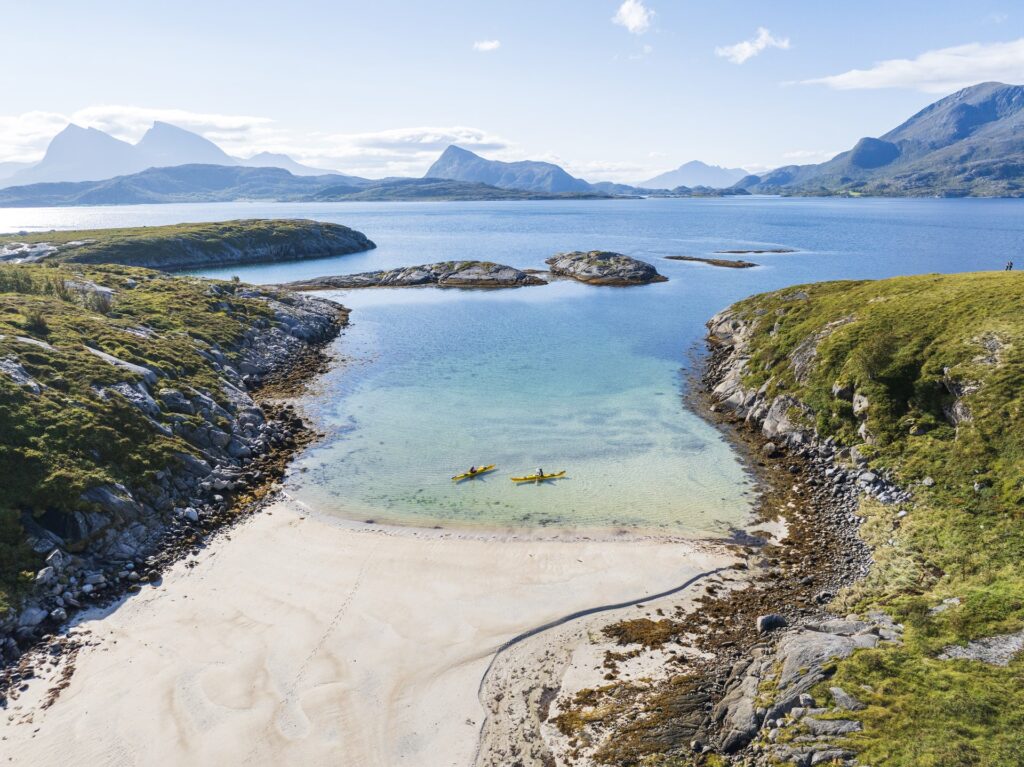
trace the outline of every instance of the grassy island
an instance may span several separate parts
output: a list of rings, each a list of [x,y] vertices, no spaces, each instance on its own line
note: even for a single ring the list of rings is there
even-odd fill
[[[341,225],[301,219],[249,219],[206,223],[187,223],[162,226],[40,232],[0,235],[0,259],[93,264],[116,264],[172,271],[265,262],[319,258],[365,251],[375,248],[375,244],[360,232]]]

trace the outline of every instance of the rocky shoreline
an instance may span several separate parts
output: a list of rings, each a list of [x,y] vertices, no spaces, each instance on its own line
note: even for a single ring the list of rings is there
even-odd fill
[[[809,691],[832,674],[831,663],[859,649],[902,640],[902,627],[883,613],[843,614],[842,590],[867,575],[872,563],[871,551],[860,537],[858,508],[863,496],[888,505],[910,502],[912,496],[885,476],[870,470],[856,449],[819,439],[815,432],[790,419],[793,409],[806,411],[806,406],[785,394],[769,399],[765,387],[753,392],[742,385],[749,356],[749,327],[728,309],[708,321],[711,355],[702,379],[709,411],[747,444],[753,458],[765,467],[791,474],[793,492],[806,499],[802,505],[790,501],[776,510],[785,515],[790,530],[780,546],[765,546],[750,561],[756,572],[748,588],[703,606],[733,620],[701,636],[697,646],[711,650],[730,643],[737,649],[711,666],[715,692],[705,737],[692,743],[694,751],[729,755],[731,763],[755,765],[790,763],[804,767],[826,763],[857,764],[854,752],[844,745],[842,737],[861,730],[859,722],[842,716],[863,707],[851,692],[832,686],[827,700],[814,700]],[[762,500],[762,514],[773,512],[771,497]]]
[[[172,563],[202,548],[210,535],[237,522],[259,507],[275,486],[293,452],[316,437],[291,405],[274,400],[295,392],[326,365],[325,346],[336,337],[347,320],[347,311],[335,304],[310,297],[243,287],[234,295],[264,302],[272,311],[274,320],[257,319],[236,348],[204,348],[202,353],[218,373],[225,398],[219,403],[205,393],[160,387],[158,376],[147,368],[137,383],[119,392],[139,408],[151,411],[155,428],[166,429],[189,444],[192,451],[176,454],[174,464],[156,472],[157,481],[147,487],[102,486],[88,491],[93,511],[78,512],[58,533],[23,515],[33,548],[47,557],[20,609],[10,611],[0,624],[0,707],[16,696],[37,663],[48,662],[57,655],[75,652],[81,640],[65,636],[65,628],[79,611],[111,605],[150,584],[159,585],[161,572]],[[228,289],[212,283],[210,292]]]

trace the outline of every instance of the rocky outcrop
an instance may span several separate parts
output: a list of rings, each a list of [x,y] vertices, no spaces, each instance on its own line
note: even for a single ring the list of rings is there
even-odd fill
[[[67,513],[25,511],[21,519],[28,545],[46,561],[35,576],[35,588],[20,608],[0,617],[0,661],[13,659],[43,633],[58,628],[76,609],[102,603],[157,576],[159,565],[192,548],[202,534],[234,519],[231,499],[252,494],[280,472],[281,456],[289,453],[306,428],[290,406],[258,402],[253,395],[258,386],[336,335],[346,315],[339,305],[311,297],[248,287],[211,283],[206,293],[213,299],[231,292],[234,298],[255,299],[268,311],[253,314],[250,329],[230,348],[192,339],[217,381],[216,388],[183,387],[175,377],[155,367],[134,364],[95,349],[87,349],[125,380],[92,389],[100,399],[119,398],[144,416],[157,434],[178,440],[182,447],[164,466],[156,466],[133,486],[116,483],[96,484],[82,492],[77,510]],[[0,369],[6,376],[20,373],[10,365]]]
[[[417,287],[430,285],[449,288],[505,288],[547,284],[544,280],[509,266],[484,261],[450,261],[417,266],[348,275],[328,276],[289,283],[282,287],[292,290],[316,290],[382,287]]]
[[[653,265],[618,253],[603,251],[561,253],[546,260],[553,274],[570,278],[593,285],[629,286],[668,281],[666,277],[658,273]]]

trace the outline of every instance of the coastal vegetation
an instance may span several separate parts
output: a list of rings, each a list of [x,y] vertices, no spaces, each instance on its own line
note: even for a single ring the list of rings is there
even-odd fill
[[[1024,716],[1024,662],[1011,651],[1024,624],[1024,581],[1019,564],[1024,553],[1024,387],[1024,325],[1019,310],[1024,297],[1024,275],[1000,272],[906,277],[877,281],[846,281],[799,286],[747,299],[731,309],[746,329],[746,390],[763,390],[767,401],[780,396],[791,398],[786,418],[818,436],[852,448],[848,460],[913,492],[913,501],[891,504],[862,500],[862,536],[872,548],[874,563],[867,577],[839,596],[833,609],[863,613],[880,608],[905,625],[904,642],[860,651],[834,665],[834,678],[814,691],[819,700],[828,699],[831,685],[857,691],[867,708],[848,714],[864,726],[844,739],[864,763],[883,765],[1009,765],[1024,749],[1021,726]]]
[[[0,235],[0,261],[51,261],[87,264],[116,264],[174,271],[194,268],[316,258],[359,252],[376,248],[375,244],[360,232],[341,225],[302,219],[247,219],[205,223],[187,223],[161,226],[39,232]]]
[[[97,524],[95,488],[120,488],[120,496],[173,500],[174,489],[160,489],[170,478],[167,469],[187,459],[211,459],[219,450],[196,439],[197,433],[212,435],[211,426],[232,437],[231,415],[236,409],[223,382],[229,366],[241,359],[240,350],[259,328],[267,339],[278,322],[286,320],[284,306],[269,300],[274,296],[233,282],[211,281],[116,265],[48,264],[0,265],[0,476],[4,477],[0,511],[0,619],[28,587],[55,539],[47,531],[55,532],[74,551],[86,546]],[[189,398],[206,401],[214,423],[207,423]]]

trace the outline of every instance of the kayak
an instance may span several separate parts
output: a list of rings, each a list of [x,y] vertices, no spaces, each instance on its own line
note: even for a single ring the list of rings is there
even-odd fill
[[[451,479],[456,482],[479,476],[494,470],[496,465],[489,465],[487,466],[480,467],[473,471],[468,471],[458,475],[453,476]]]
[[[512,481],[517,482],[529,482],[533,481],[536,482],[565,477],[566,471],[564,470],[557,473],[538,475],[534,475],[522,477],[511,477]]]

